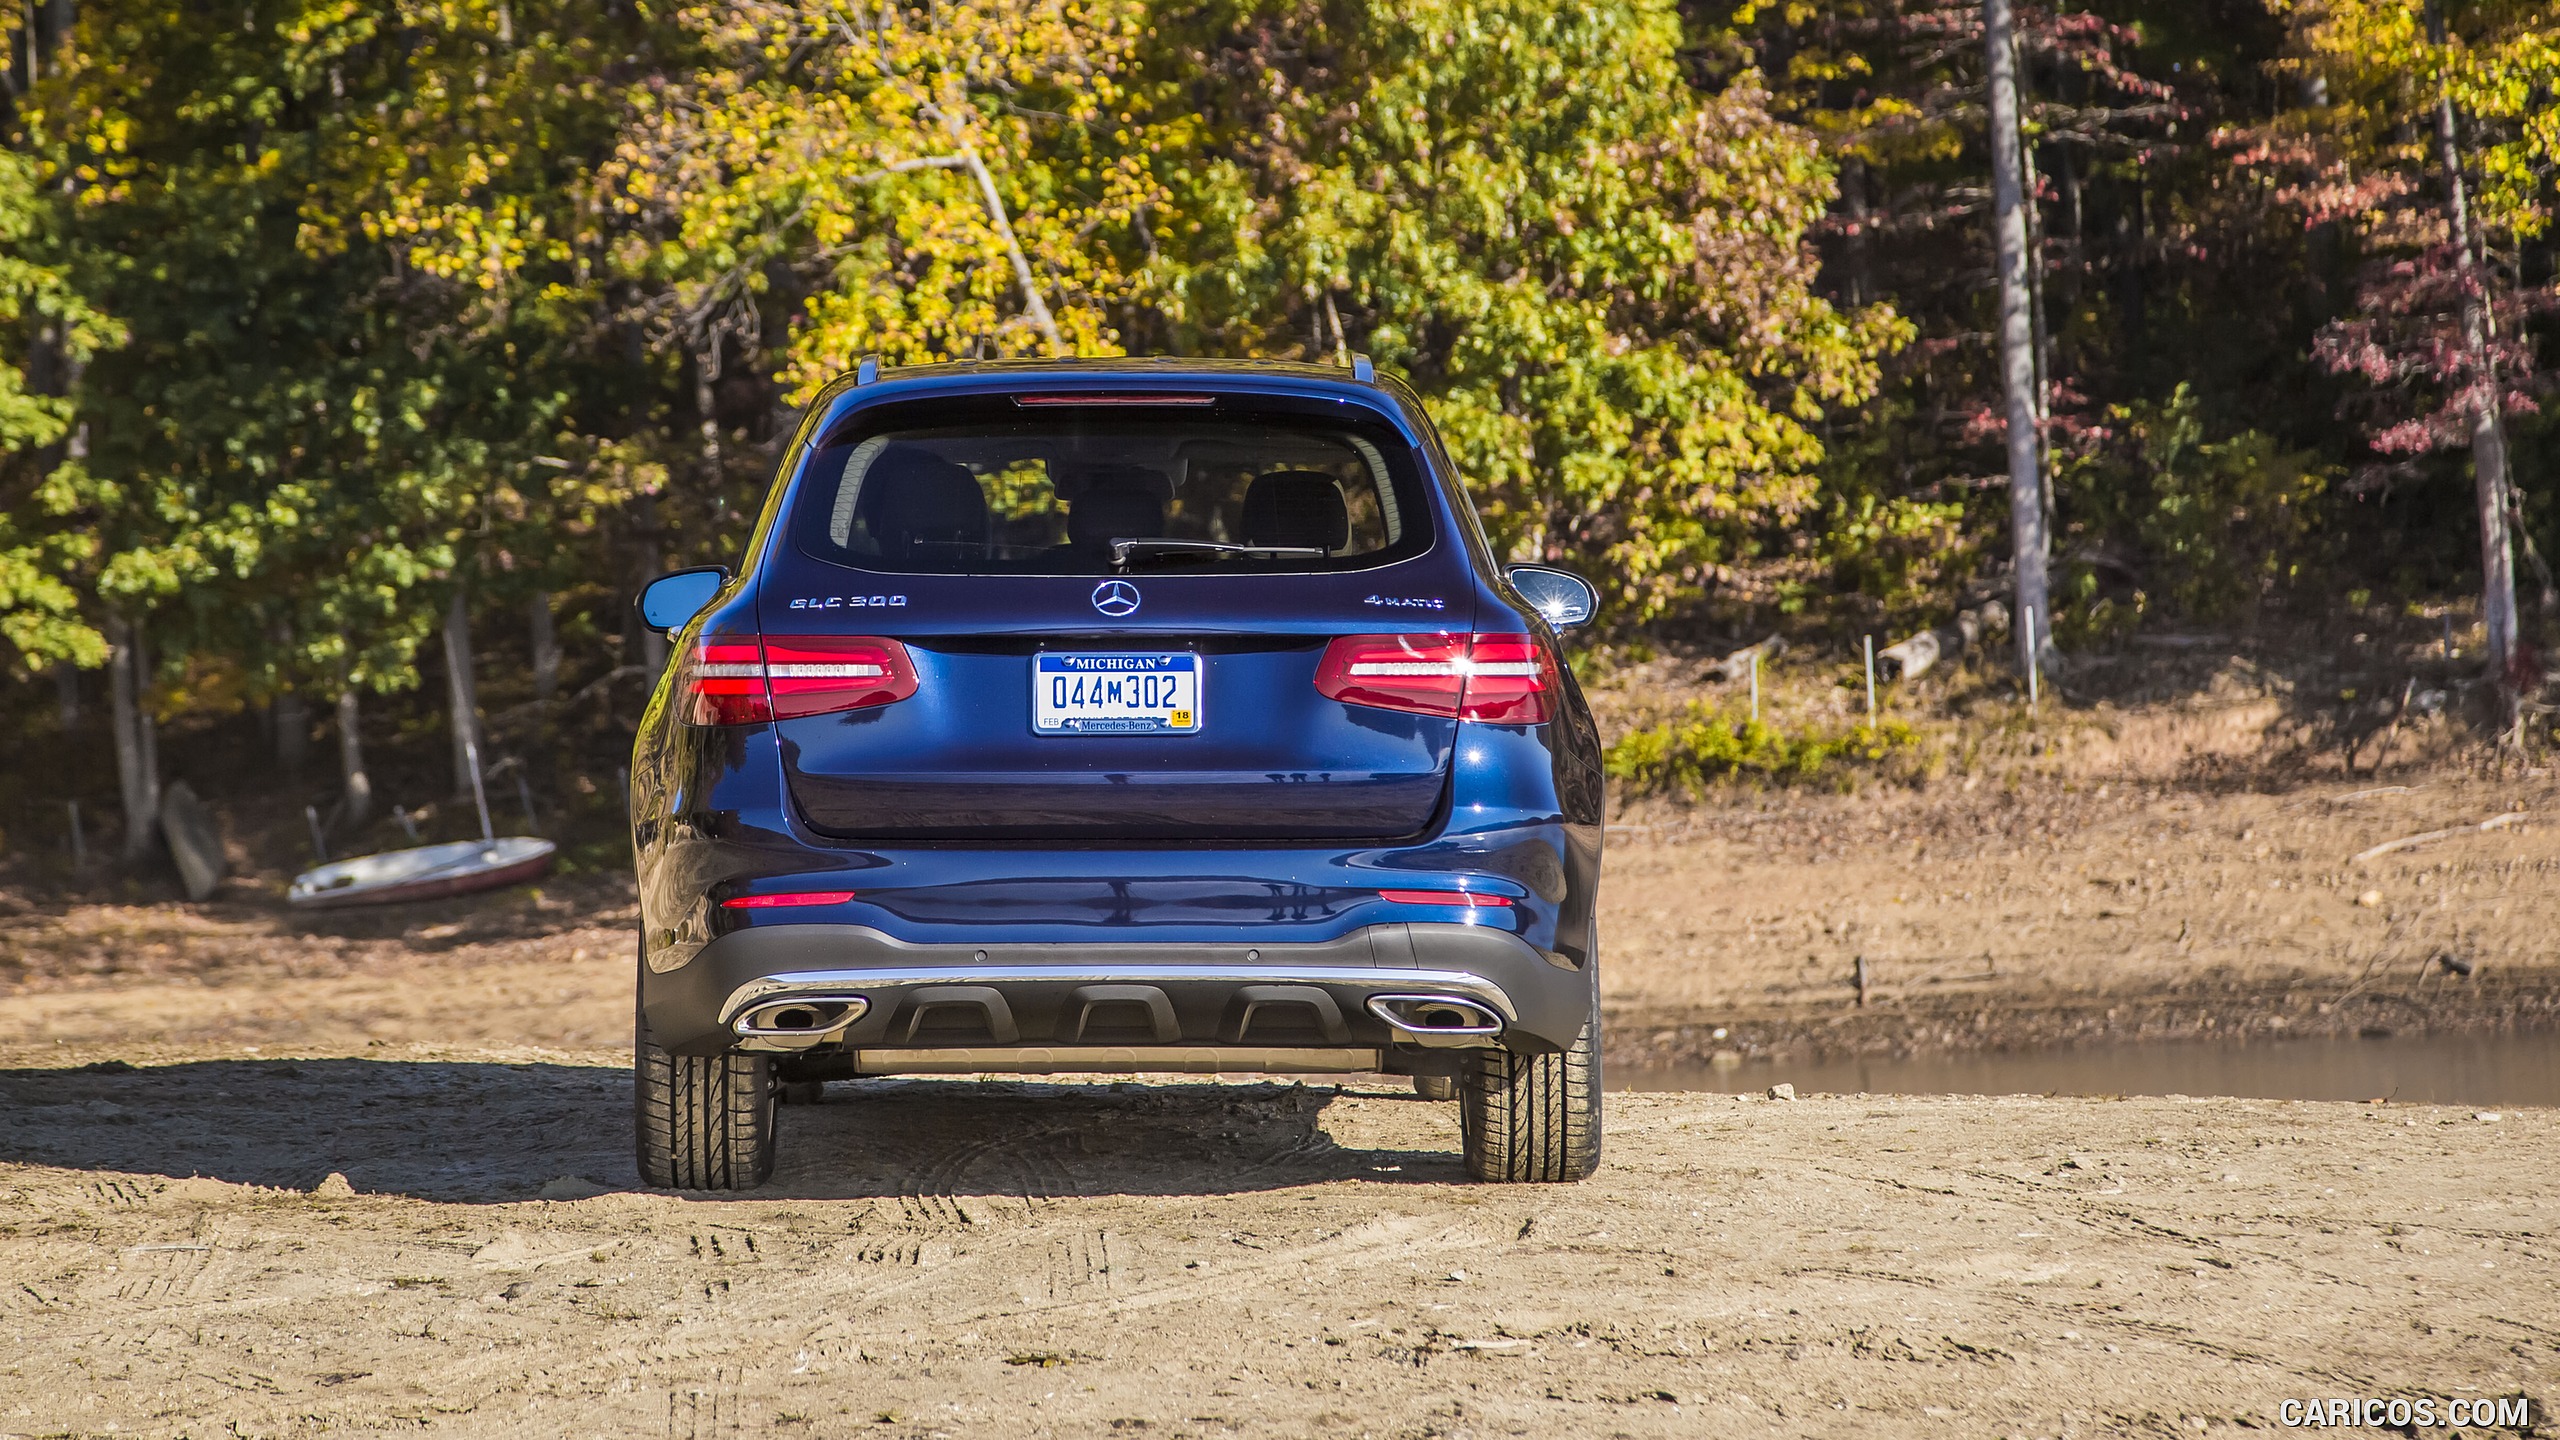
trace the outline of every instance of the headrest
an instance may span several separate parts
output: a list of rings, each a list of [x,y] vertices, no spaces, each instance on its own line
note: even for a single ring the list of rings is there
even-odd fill
[[[1329,553],[1341,549],[1349,540],[1349,520],[1343,495],[1335,479],[1319,472],[1268,472],[1254,480],[1246,492],[1240,523],[1247,545],[1321,548]]]
[[[989,517],[983,492],[976,478],[966,468],[912,445],[892,445],[876,456],[861,482],[860,508],[867,526],[885,558],[906,559],[915,545],[932,543],[984,546],[989,532]]]

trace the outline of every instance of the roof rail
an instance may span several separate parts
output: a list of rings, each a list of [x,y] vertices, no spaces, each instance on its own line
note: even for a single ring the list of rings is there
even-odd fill
[[[1364,353],[1355,352],[1349,357],[1354,379],[1359,382],[1372,384],[1375,380],[1375,370],[1368,356]]]
[[[875,353],[863,357],[859,364],[856,377],[856,386],[868,386],[878,381],[881,367],[880,357]]]

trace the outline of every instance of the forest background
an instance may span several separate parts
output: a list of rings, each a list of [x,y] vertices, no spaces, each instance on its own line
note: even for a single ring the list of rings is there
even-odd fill
[[[12,28],[0,194],[0,699],[0,826],[13,853],[66,855],[65,807],[86,806],[90,845],[146,855],[166,779],[263,806],[336,848],[381,840],[390,795],[439,801],[466,777],[465,741],[541,825],[619,815],[613,768],[665,654],[630,612],[637,585],[670,566],[732,560],[800,404],[867,353],[889,364],[1054,353],[1370,358],[1424,395],[1501,547],[1593,575],[1607,596],[1586,671],[1783,632],[1807,649],[1954,625],[2012,587],[1982,6],[1913,0],[1823,3],[1257,0],[751,0],[702,6],[620,0],[29,0]],[[2105,0],[2015,12],[2041,461],[2054,535],[2051,630],[2060,669],[2207,631],[2279,648],[2326,629],[2440,635],[2447,661],[2471,646],[2483,577],[2473,421],[2503,433],[2527,643],[2486,683],[2548,734],[2537,642],[2552,638],[2560,425],[2550,412],[2560,20],[2528,0]]]

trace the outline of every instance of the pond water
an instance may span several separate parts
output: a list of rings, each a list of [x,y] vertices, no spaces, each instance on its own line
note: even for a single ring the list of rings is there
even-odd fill
[[[1746,1061],[1737,1065],[1613,1069],[1606,1078],[1610,1089],[1755,1093],[1785,1081],[1799,1093],[2154,1095],[2174,1094],[2277,1099],[2513,1106],[2560,1106],[2560,1032],[2479,1036],[2310,1039],[2240,1042],[2167,1042],[2077,1046],[2062,1049],[1801,1061]]]

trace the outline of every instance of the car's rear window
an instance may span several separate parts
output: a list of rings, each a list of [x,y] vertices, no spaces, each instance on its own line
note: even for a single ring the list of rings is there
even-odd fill
[[[1068,410],[878,431],[813,452],[799,488],[793,527],[800,548],[820,558],[867,569],[914,573],[1112,574],[1177,570],[1253,572],[1352,569],[1399,560],[1430,548],[1430,515],[1410,451],[1391,431],[1300,418]]]

